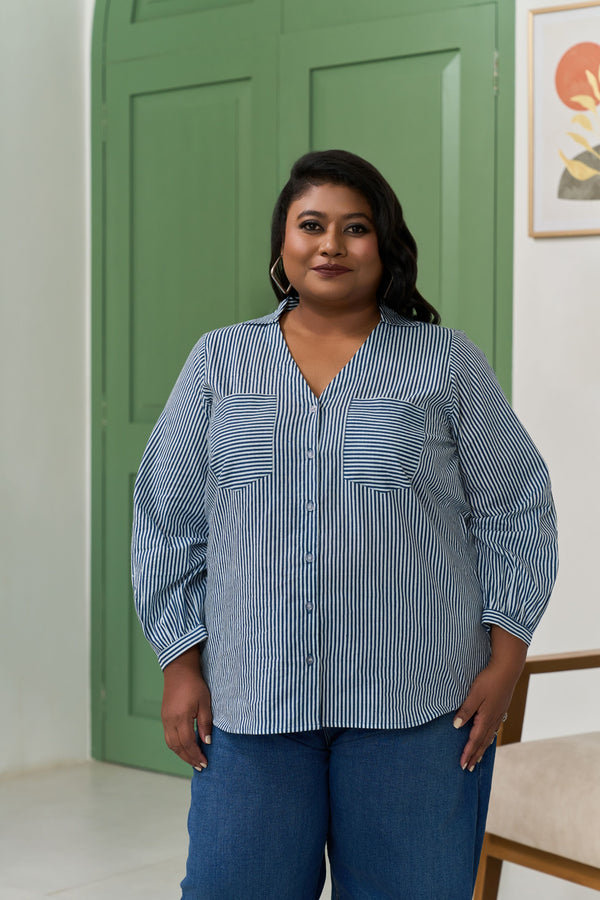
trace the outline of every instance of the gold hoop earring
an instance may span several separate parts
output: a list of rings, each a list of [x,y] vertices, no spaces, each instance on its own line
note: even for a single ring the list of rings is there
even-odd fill
[[[287,288],[284,288],[278,278],[276,273],[276,269],[278,265],[282,259],[281,254],[270,269],[270,274],[271,278],[276,285],[284,296],[288,295],[291,289],[291,283],[288,283]]]
[[[390,280],[385,291],[383,295],[383,300],[386,300],[393,283],[393,275],[390,275]]]

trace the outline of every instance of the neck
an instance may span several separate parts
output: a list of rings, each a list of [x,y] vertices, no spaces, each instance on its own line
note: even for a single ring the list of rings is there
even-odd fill
[[[298,305],[287,314],[294,322],[296,326],[307,332],[319,336],[341,334],[362,334],[370,332],[378,323],[380,319],[380,312],[376,299],[348,305],[346,302],[342,308],[334,303],[328,304],[321,302],[315,303],[308,299],[300,297]]]

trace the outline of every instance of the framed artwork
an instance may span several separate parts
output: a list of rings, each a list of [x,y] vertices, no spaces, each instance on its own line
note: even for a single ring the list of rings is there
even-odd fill
[[[529,235],[536,237],[600,234],[600,0],[595,0],[529,11],[529,166],[530,170]]]

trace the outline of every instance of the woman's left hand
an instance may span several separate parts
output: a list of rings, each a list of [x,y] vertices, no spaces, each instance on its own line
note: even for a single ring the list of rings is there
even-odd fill
[[[467,768],[472,771],[494,739],[506,715],[516,683],[522,671],[527,651],[527,645],[521,640],[498,626],[492,626],[491,631],[492,656],[488,665],[475,679],[465,700],[455,716],[454,727],[460,728],[472,719],[469,737],[460,759],[460,764],[463,769]]]

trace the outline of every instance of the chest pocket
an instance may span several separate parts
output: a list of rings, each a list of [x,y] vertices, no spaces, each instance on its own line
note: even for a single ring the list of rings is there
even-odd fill
[[[209,457],[210,467],[220,486],[230,489],[242,488],[271,474],[273,469],[273,455],[274,431],[277,408],[277,396],[271,395],[236,394],[225,397],[216,406],[213,413],[209,433]]]
[[[425,410],[404,401],[388,398],[370,399],[354,399],[350,404],[346,421],[343,455],[343,470],[345,479],[379,491],[389,491],[408,488],[419,465],[424,441],[424,426]]]

